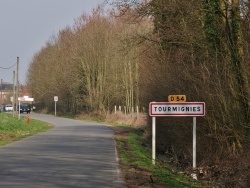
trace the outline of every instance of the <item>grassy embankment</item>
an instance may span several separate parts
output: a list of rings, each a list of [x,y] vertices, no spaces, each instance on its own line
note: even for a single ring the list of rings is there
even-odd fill
[[[21,117],[21,119],[19,120],[13,118],[11,114],[4,113],[0,113],[0,146],[1,146],[5,145],[14,141],[16,141],[29,136],[34,135],[40,132],[43,132],[48,130],[53,127],[51,125],[50,127],[47,123],[32,119],[30,121],[28,125],[25,120],[26,117]]]
[[[172,168],[165,163],[159,162],[161,161],[156,161],[156,165],[152,165],[152,158],[151,149],[147,147],[143,144],[143,130],[133,129],[130,128],[128,131],[128,137],[121,136],[121,137],[118,136],[116,140],[118,144],[118,151],[121,162],[121,165],[125,165],[128,171],[125,174],[125,178],[130,178],[131,172],[138,171],[134,174],[139,177],[132,177],[131,184],[134,178],[139,183],[141,179],[142,182],[140,184],[145,185],[153,188],[155,184],[159,184],[163,186],[174,188],[189,187],[200,187],[196,182],[184,175],[178,173],[178,171],[172,171]],[[142,179],[146,179],[144,182]]]

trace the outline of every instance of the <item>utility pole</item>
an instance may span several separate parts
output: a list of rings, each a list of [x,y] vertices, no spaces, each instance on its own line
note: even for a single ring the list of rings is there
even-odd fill
[[[18,78],[19,74],[19,57],[17,57],[17,61],[16,74],[16,84],[15,82],[16,86],[16,90],[15,95],[16,93],[15,97],[16,107],[16,115],[18,111],[18,104],[19,90],[19,76]]]
[[[3,109],[4,111],[3,104],[3,96],[2,92],[3,88],[3,80],[1,78],[1,102],[0,113]]]
[[[13,118],[15,117],[15,113],[16,105],[15,107],[16,103],[16,99],[15,86],[16,88],[15,79],[15,71],[13,71],[13,94],[12,99],[13,113]]]
[[[4,103],[2,102],[3,101],[3,96],[2,96],[2,84],[3,84],[3,80],[1,79],[1,105]],[[2,106],[1,106],[2,107]]]

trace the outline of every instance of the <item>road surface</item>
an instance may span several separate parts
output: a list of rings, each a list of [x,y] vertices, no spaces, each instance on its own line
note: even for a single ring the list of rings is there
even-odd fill
[[[53,129],[45,133],[38,134],[10,144],[0,148],[0,187],[3,188],[86,188],[119,188],[125,187],[120,177],[115,142],[113,136],[113,131],[109,128],[103,125],[57,117],[50,115],[45,115],[33,113],[29,117],[48,122],[56,126]]]

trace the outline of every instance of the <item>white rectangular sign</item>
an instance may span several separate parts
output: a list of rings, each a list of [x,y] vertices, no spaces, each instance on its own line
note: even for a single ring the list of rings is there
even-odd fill
[[[18,97],[18,101],[24,101],[26,99],[23,97]]]
[[[25,98],[25,101],[28,101],[33,102],[34,100],[34,98]]]
[[[34,101],[34,98],[20,97],[18,97],[18,101],[27,101],[31,102]],[[13,101],[13,98],[12,99]]]
[[[185,102],[181,103],[165,102],[151,102],[149,105],[149,115],[152,116],[194,116],[192,117],[199,116],[204,116],[205,114],[205,103],[203,102]]]
[[[58,100],[58,96],[54,96],[54,101],[57,102]]]

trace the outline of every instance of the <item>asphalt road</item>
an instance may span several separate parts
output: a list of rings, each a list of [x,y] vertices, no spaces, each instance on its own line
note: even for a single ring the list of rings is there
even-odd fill
[[[32,113],[29,118],[40,119],[56,126],[48,132],[29,137],[19,141],[10,144],[0,148],[0,188],[75,188],[116,188],[125,187],[120,177],[116,148],[116,144],[113,137],[113,131],[109,128],[103,125],[92,123],[45,115]]]

